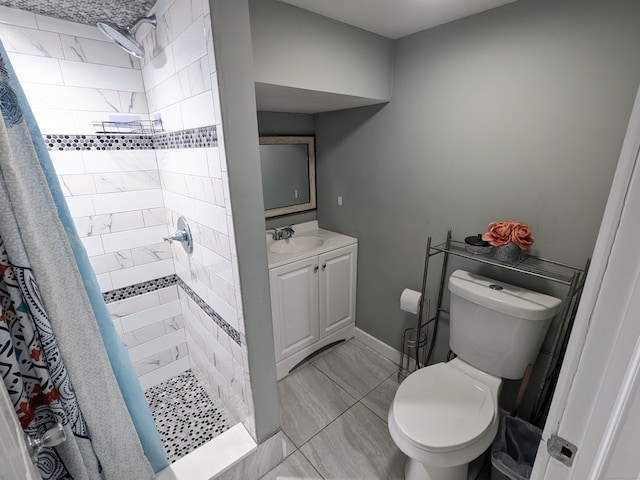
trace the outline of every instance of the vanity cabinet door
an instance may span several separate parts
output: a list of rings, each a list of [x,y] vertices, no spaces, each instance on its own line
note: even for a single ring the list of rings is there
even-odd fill
[[[319,295],[320,309],[320,332],[321,338],[328,335],[350,323],[355,322],[356,279],[357,245],[351,245],[319,255],[320,275]]]
[[[270,276],[271,296],[276,362],[291,355],[316,342],[319,338],[318,303],[318,256],[295,262],[279,267],[270,270]]]

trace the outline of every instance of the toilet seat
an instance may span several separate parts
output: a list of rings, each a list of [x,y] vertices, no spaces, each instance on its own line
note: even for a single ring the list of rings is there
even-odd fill
[[[415,448],[433,453],[450,452],[462,449],[475,442],[495,426],[496,404],[492,390],[489,386],[448,363],[440,363],[419,370],[408,376],[398,388],[393,403],[391,411],[394,428]]]

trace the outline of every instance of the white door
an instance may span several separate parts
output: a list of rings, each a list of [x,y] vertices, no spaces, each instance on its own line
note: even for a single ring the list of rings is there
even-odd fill
[[[41,480],[41,477],[31,462],[24,439],[23,433],[5,387],[2,383],[0,386],[0,478],[3,480]]]
[[[532,474],[531,479],[565,480],[619,480],[640,478],[640,174],[640,91],[634,107],[594,252],[593,260],[576,319]],[[561,462],[547,452],[547,443],[553,433],[577,447],[575,454],[560,455]]]
[[[320,274],[319,296],[320,310],[320,333],[322,337],[329,335],[350,323],[355,322],[356,267],[357,251],[357,245],[351,245],[323,254],[319,256]]]
[[[274,333],[275,354],[277,362],[314,343],[319,339],[318,304],[318,256],[277,267],[270,270],[271,299]]]

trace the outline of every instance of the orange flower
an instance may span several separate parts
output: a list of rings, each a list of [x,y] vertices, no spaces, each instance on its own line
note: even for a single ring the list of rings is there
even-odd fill
[[[488,227],[488,231],[482,235],[482,239],[486,241],[491,245],[496,247],[503,246],[511,242],[515,244],[523,250],[527,250],[534,242],[529,226],[520,222],[507,220],[499,222],[491,222]]]
[[[531,234],[529,226],[525,224],[518,223],[514,225],[511,234],[511,241],[517,245],[523,250],[527,250],[535,242]]]
[[[504,221],[500,222],[491,222],[488,227],[488,232],[482,235],[482,239],[488,242],[493,246],[501,246],[505,245],[511,241],[511,221]]]

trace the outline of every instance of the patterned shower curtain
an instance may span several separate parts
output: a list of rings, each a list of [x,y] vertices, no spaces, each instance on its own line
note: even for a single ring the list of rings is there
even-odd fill
[[[34,145],[28,123],[30,116],[4,51],[0,44],[0,373],[22,426],[27,434],[37,437],[56,424],[63,425],[67,440],[59,446],[42,449],[37,458],[38,469],[45,480],[70,479],[143,480],[153,478],[153,471],[147,459],[113,371],[83,279],[74,260],[74,253],[65,228],[58,218],[58,210],[36,151],[44,145]]]
[[[91,446],[90,435],[80,409],[37,287],[32,270],[25,266],[16,266],[11,264],[4,242],[0,236],[0,372],[24,432],[33,438],[40,438],[46,430],[60,424],[64,426],[68,436],[70,429],[77,442],[71,442],[59,448],[43,448],[38,455],[38,469],[44,479],[101,478],[99,461]],[[75,444],[79,447],[73,451],[69,451]]]

